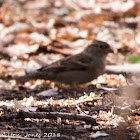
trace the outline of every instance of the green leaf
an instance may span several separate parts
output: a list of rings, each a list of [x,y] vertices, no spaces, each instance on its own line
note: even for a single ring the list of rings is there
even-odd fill
[[[140,63],[140,57],[135,55],[129,55],[127,58],[127,62],[132,63]]]

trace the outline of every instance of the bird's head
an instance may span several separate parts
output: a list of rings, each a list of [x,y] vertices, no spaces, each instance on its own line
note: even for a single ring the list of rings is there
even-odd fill
[[[109,44],[105,42],[97,40],[95,40],[89,45],[88,46],[85,50],[85,52],[91,55],[100,56],[105,56],[109,53],[112,53],[113,51]]]

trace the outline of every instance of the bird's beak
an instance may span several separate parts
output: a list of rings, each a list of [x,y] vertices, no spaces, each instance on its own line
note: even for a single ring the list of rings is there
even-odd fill
[[[114,53],[113,49],[111,48],[109,48],[108,51],[108,53]]]

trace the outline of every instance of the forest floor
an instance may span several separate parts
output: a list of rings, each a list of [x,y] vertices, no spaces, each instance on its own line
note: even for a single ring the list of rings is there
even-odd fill
[[[73,0],[16,0],[0,0],[0,87],[0,137],[5,139],[9,138],[14,139],[68,139],[72,140],[81,139],[114,140],[126,140],[130,139],[135,140],[140,140],[140,90],[138,77],[128,78],[121,74],[104,74],[87,84],[80,85],[75,89],[63,84],[42,80],[32,80],[22,84],[17,83],[15,80],[6,81],[12,77],[25,75],[25,74],[68,56],[81,52],[88,43],[95,39],[101,40],[110,44],[115,53],[107,55],[107,65],[121,65],[140,62],[140,4],[139,0],[126,0],[122,1],[116,0],[83,0],[79,1]]]

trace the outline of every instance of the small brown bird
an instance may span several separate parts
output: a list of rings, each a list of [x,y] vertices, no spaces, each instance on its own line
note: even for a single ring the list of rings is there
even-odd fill
[[[49,80],[67,84],[71,85],[72,87],[76,87],[76,85],[86,83],[92,80],[97,78],[100,75],[104,73],[105,65],[105,59],[108,53],[113,51],[109,45],[109,44],[106,43],[102,41],[96,40],[94,40],[91,44],[86,47],[84,51],[80,53],[73,56],[69,56],[65,58],[55,62],[47,66],[41,68],[36,71],[37,72],[27,74],[27,75],[20,77],[15,77],[14,79],[18,82],[22,83],[28,81],[28,80],[39,79]]]

